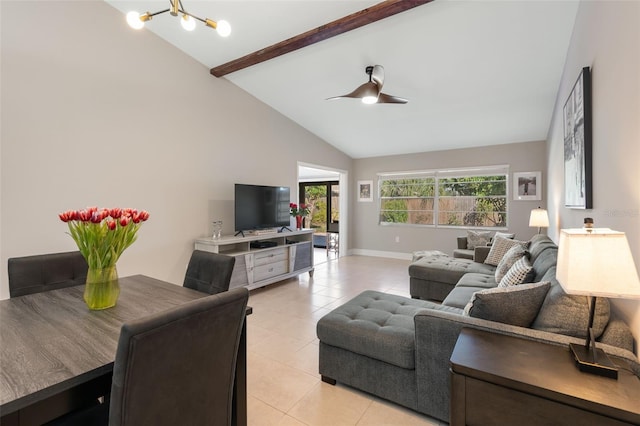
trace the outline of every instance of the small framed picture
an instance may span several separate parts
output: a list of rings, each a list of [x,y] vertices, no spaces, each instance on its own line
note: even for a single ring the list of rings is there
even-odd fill
[[[358,202],[373,202],[373,180],[367,180],[365,181],[358,181]]]
[[[514,200],[541,200],[542,185],[541,176],[541,172],[521,172],[513,174],[514,186]]]

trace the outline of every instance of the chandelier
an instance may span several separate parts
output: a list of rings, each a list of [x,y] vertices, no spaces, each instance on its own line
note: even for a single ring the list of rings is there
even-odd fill
[[[170,8],[153,13],[147,12],[141,15],[136,11],[129,11],[126,16],[127,22],[133,29],[140,29],[144,27],[145,22],[150,20],[155,16],[169,11],[172,16],[176,16],[182,15],[180,21],[183,28],[188,31],[194,31],[196,24],[196,20],[203,22],[207,26],[216,30],[220,36],[227,37],[231,31],[231,25],[225,20],[214,21],[208,18],[203,19],[192,14],[184,10],[181,0],[169,0]]]

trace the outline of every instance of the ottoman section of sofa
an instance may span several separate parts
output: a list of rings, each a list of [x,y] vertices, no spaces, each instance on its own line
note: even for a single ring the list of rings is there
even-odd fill
[[[449,256],[427,256],[409,264],[410,288],[411,297],[423,299],[440,301],[444,300],[461,278],[468,273],[477,273],[493,275],[495,272],[495,266],[477,262],[467,259],[454,258]]]
[[[415,314],[431,304],[427,302],[374,291],[365,291],[348,302],[329,313],[319,320],[317,324],[317,336],[321,342],[391,364],[406,369],[415,369],[415,335],[414,318]]]

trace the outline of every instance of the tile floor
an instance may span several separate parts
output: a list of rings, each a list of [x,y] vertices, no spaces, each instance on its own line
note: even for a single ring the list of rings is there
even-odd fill
[[[249,301],[254,313],[248,317],[248,422],[250,426],[267,425],[403,425],[442,425],[443,423],[373,396],[339,384],[334,386],[321,382],[318,372],[318,342],[315,330],[317,319],[366,289],[409,296],[408,261],[364,256],[351,256],[335,259],[317,256],[314,277],[310,278],[309,273],[251,292]]]

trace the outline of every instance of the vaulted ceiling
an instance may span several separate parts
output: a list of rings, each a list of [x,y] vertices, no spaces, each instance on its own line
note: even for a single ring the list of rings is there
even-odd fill
[[[436,0],[342,34],[223,76],[234,84],[352,157],[359,158],[539,140],[546,138],[579,1],[494,0]],[[144,31],[152,31],[204,65],[204,72],[241,57],[376,5],[379,1],[362,0],[218,1],[182,0],[184,8],[198,17],[230,21],[233,33],[227,38],[222,38],[199,22],[194,32],[183,31],[178,20],[167,13],[147,22]],[[330,97],[347,93],[366,81],[365,66],[381,64],[386,69],[383,92],[410,99],[408,104],[383,104],[365,105],[355,99],[325,100]],[[155,12],[169,7],[169,0],[130,1],[105,0],[124,13],[131,10]]]

